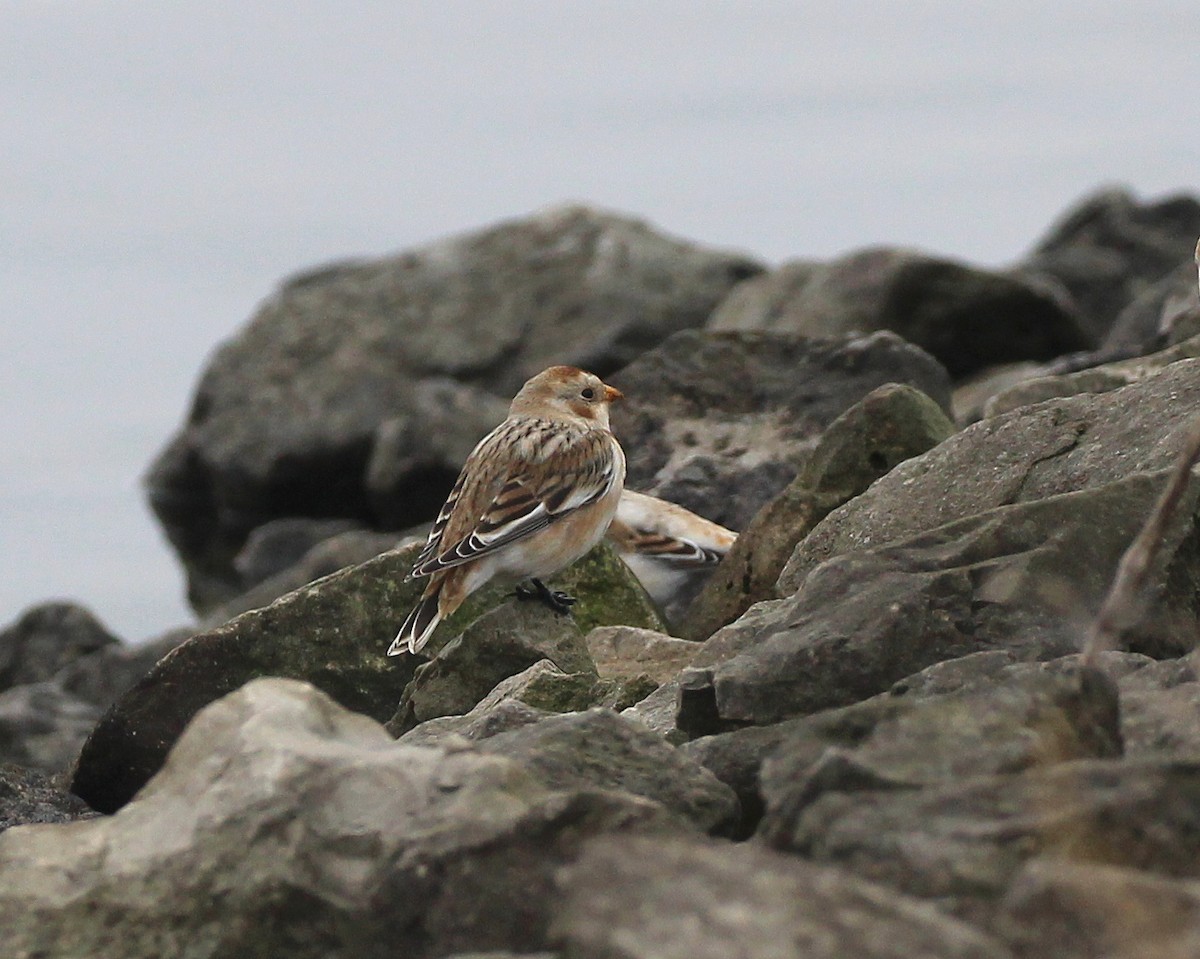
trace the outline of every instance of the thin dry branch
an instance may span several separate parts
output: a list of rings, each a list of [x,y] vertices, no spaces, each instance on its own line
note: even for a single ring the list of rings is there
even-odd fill
[[[1200,457],[1200,420],[1197,420],[1187,438],[1164,489],[1141,530],[1123,555],[1104,603],[1093,624],[1084,647],[1083,665],[1095,668],[1100,653],[1116,647],[1122,631],[1132,625],[1140,616],[1147,598],[1147,582],[1183,495],[1191,478],[1191,469]],[[1200,242],[1196,253],[1200,257]]]

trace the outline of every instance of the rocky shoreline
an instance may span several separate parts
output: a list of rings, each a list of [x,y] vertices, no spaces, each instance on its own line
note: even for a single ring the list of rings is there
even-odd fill
[[[1200,231],[1200,199],[1182,195],[1146,203],[1117,188],[1083,198],[1011,269],[994,270],[884,246],[780,267],[669,237],[639,221],[582,207],[561,208],[378,260],[336,264],[289,279],[208,363],[185,421],[148,470],[147,493],[185,569],[199,625],[127,647],[88,611],[62,602],[33,607],[0,631],[0,935],[6,957],[519,957],[547,959],[630,957],[1180,957],[1200,954],[1200,502],[1188,486],[1147,572],[1150,587],[1119,626],[1118,649],[1080,656],[1088,630],[1200,417],[1200,301],[1193,253]],[[513,389],[550,362],[589,367],[629,397],[613,414],[634,489],[673,501],[741,533],[721,565],[658,607],[607,544],[560,576],[580,601],[571,619],[485,588],[442,627],[422,657],[383,655],[418,586],[403,581],[427,525],[473,443],[502,417]]]

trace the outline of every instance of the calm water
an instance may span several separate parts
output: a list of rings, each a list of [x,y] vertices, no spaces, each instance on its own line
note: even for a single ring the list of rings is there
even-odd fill
[[[283,275],[324,260],[388,252],[563,200],[582,200],[642,215],[673,233],[778,259],[829,254],[872,242],[906,243],[992,265],[1017,258],[1071,200],[1103,183],[1125,182],[1145,195],[1200,188],[1200,109],[1195,91],[1200,19],[1192,2],[1077,3],[1052,11],[1039,4],[910,3],[899,17],[884,3],[551,2],[208,3],[200,4],[0,2],[0,261],[4,340],[0,359],[0,624],[45,597],[80,599],[130,641],[187,621],[180,574],[142,501],[139,475],[184,414],[195,379],[209,351],[243,322]]]

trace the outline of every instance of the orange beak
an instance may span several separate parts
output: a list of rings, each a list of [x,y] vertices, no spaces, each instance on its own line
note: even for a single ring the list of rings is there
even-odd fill
[[[605,399],[608,403],[619,401],[624,399],[624,394],[620,391],[613,387],[606,385],[604,387],[605,395]]]

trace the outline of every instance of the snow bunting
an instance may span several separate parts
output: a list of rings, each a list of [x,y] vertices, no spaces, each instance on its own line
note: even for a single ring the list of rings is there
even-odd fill
[[[656,497],[626,489],[622,495],[608,533],[620,556],[635,574],[646,590],[660,606],[665,606],[693,574],[711,569],[729,550],[737,538],[737,534],[678,505]]]
[[[440,621],[450,616],[470,594],[495,576],[531,580],[535,589],[518,592],[520,596],[538,596],[563,612],[574,599],[547,589],[540,581],[583,556],[603,537],[618,506],[625,478],[625,455],[609,428],[609,404],[623,395],[596,376],[573,367],[554,366],[528,380],[513,399],[507,419],[482,440],[469,455],[408,578],[430,577],[421,599],[409,613],[387,653],[418,652],[424,647]]]

